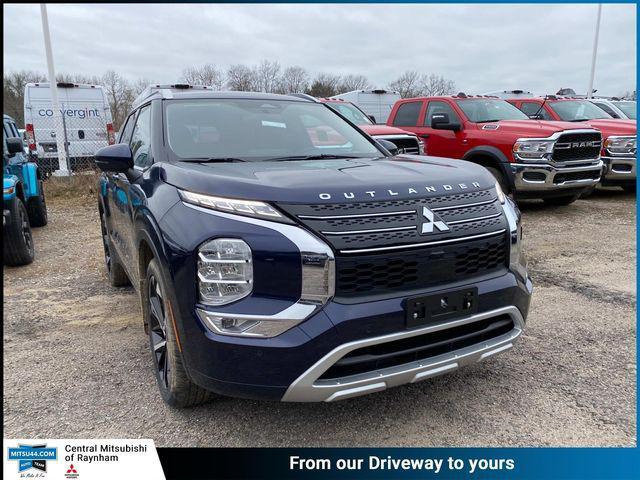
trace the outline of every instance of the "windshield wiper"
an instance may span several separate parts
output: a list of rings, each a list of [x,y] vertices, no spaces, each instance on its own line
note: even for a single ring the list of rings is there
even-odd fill
[[[501,119],[489,119],[491,120],[486,120],[480,121],[477,123],[491,123],[501,121]]]
[[[181,161],[195,163],[213,163],[236,162],[247,162],[244,159],[235,157],[212,157],[210,158],[206,158],[184,159],[179,160]]]
[[[308,160],[331,159],[348,159],[363,158],[358,156],[343,155],[331,154],[318,154],[314,155],[308,155],[280,157],[271,158],[266,161],[285,161]]]
[[[580,119],[575,119],[569,121],[571,122],[581,122],[591,120],[587,118],[578,118]]]

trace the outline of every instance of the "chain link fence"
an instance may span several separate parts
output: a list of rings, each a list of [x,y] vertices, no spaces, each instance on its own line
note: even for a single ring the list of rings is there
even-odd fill
[[[60,169],[65,169],[72,173],[90,170],[96,170],[94,155],[101,148],[109,145],[109,135],[108,126],[103,115],[99,112],[90,108],[74,109],[61,105],[64,116],[39,116],[38,120],[34,127],[34,132],[37,156],[36,162],[44,175],[48,176]],[[59,155],[58,150],[61,145],[64,150],[64,156]],[[58,143],[58,135],[62,135],[62,141]],[[66,161],[61,166],[61,160]]]

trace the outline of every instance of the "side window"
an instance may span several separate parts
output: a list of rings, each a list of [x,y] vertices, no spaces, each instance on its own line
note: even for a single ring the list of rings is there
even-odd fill
[[[427,111],[425,117],[424,125],[430,127],[431,123],[432,116],[435,114],[439,114],[446,113],[449,117],[449,121],[452,123],[460,123],[458,116],[451,106],[447,102],[439,101],[430,101],[428,105]]]
[[[549,114],[545,108],[540,108],[542,104],[535,102],[523,102],[520,107],[520,110],[528,116],[536,115],[540,115],[543,120],[552,120]]]
[[[119,141],[121,143],[130,143],[131,136],[135,122],[136,114],[138,112],[133,112],[128,118],[122,131]]]
[[[152,164],[150,152],[151,140],[151,106],[146,106],[141,109],[137,119],[130,143],[134,161],[134,165],[143,168],[147,168]]]
[[[596,106],[603,110],[614,118],[620,118],[618,114],[608,105],[601,103],[595,103]]]
[[[408,102],[400,105],[396,113],[393,123],[394,126],[410,126],[414,127],[418,125],[418,119],[422,103],[423,102]]]

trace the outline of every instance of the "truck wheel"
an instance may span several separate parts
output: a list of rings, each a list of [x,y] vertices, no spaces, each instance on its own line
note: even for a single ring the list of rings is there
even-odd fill
[[[26,265],[32,262],[34,258],[34,246],[28,214],[23,202],[16,197],[12,200],[8,201],[5,205],[10,213],[8,223],[4,228],[4,245],[3,249],[5,265],[14,266]]]
[[[565,206],[570,204],[576,201],[580,197],[580,193],[576,195],[568,195],[556,197],[547,198],[543,199],[545,203],[550,205],[557,206]]]
[[[116,287],[122,287],[130,285],[129,279],[125,271],[116,255],[111,243],[106,226],[106,216],[103,212],[101,215],[101,230],[103,241],[103,245],[105,266],[110,285]]]
[[[486,169],[490,171],[499,184],[502,190],[505,194],[506,195],[510,193],[510,189],[505,177],[504,176],[501,171],[496,168],[492,167],[485,167]]]
[[[175,324],[171,319],[168,306],[167,289],[161,272],[156,260],[152,259],[147,268],[146,278],[142,289],[143,311],[148,329],[149,341],[157,383],[163,400],[169,405],[175,407],[190,407],[206,402],[211,397],[211,393],[195,384],[189,379],[185,370],[179,345],[176,339]]]
[[[48,223],[47,210],[44,191],[43,188],[43,183],[41,180],[39,183],[40,196],[29,198],[27,208],[31,226],[34,227],[40,227],[44,226]]]
[[[622,187],[625,192],[630,193],[636,193],[636,185],[634,184],[630,185],[626,185]]]

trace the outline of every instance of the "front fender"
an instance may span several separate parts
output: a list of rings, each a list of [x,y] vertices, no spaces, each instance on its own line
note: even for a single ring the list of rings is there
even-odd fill
[[[34,163],[29,162],[22,165],[22,175],[23,179],[24,193],[26,198],[35,197],[39,196],[40,194],[38,176],[38,166]]]
[[[513,172],[509,165],[510,161],[508,157],[499,148],[487,145],[481,145],[473,148],[466,152],[462,159],[474,162],[471,159],[475,156],[489,157],[494,161],[495,165],[502,173],[509,184],[510,189],[513,189],[515,184]]]

